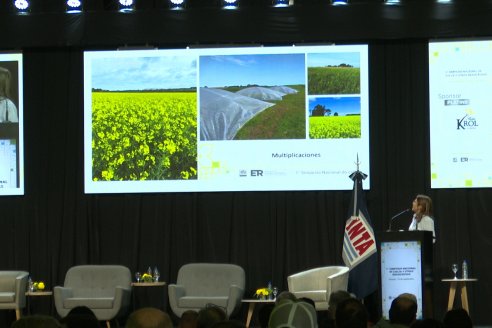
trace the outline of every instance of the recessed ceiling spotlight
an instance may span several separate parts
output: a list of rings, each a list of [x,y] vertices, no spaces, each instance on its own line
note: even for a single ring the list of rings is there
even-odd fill
[[[276,7],[286,7],[293,6],[294,4],[294,0],[273,0],[273,6]]]
[[[13,3],[13,7],[14,11],[21,14],[25,14],[29,12],[30,10],[30,1],[26,0],[14,0]]]
[[[346,5],[348,4],[348,0],[332,0],[332,5],[336,5],[334,6],[341,5]]]
[[[169,0],[170,8],[173,10],[179,10],[184,9],[185,5],[185,1],[183,0]]]
[[[239,0],[223,0],[223,8],[226,9],[237,9],[239,4]]]
[[[66,0],[66,12],[69,13],[78,13],[82,12],[83,9],[82,2],[81,0]]]
[[[135,1],[133,0],[119,0],[119,11],[124,12],[129,12],[134,10],[135,8]]]

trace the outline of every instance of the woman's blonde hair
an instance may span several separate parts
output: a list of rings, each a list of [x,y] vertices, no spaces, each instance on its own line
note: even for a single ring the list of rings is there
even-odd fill
[[[432,201],[430,197],[425,195],[420,194],[416,196],[417,204],[420,208],[420,213],[418,213],[422,216],[428,216],[432,217],[433,212],[432,205]]]
[[[2,67],[0,67],[0,97],[7,98],[11,97],[10,96],[10,80],[11,76],[10,71]]]

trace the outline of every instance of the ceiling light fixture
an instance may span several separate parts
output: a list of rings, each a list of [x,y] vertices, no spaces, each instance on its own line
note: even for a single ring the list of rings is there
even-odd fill
[[[237,9],[239,4],[239,1],[237,0],[223,0],[223,8],[226,9]]]
[[[13,3],[13,7],[15,11],[16,12],[20,14],[25,14],[29,13],[30,9],[30,1],[26,0],[14,0]]]
[[[82,4],[82,0],[66,0],[66,12],[69,13],[78,13],[82,12],[83,8]]]
[[[332,5],[336,6],[341,5],[346,5],[348,4],[348,0],[332,0]]]
[[[293,6],[294,4],[294,0],[273,0],[273,6],[276,7],[286,7]]]
[[[183,0],[169,0],[170,8],[173,10],[180,10],[184,9],[185,5],[185,1]]]
[[[135,1],[133,0],[120,0],[118,1],[119,5],[119,11],[122,12],[130,12],[134,10],[135,8]]]

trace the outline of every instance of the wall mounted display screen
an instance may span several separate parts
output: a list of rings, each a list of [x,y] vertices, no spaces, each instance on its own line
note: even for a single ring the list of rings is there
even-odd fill
[[[85,192],[93,193],[302,190],[349,190],[354,186],[349,174],[355,170],[358,155],[361,170],[369,174],[368,87],[368,45],[314,46],[112,51],[93,51],[84,53]]]
[[[430,140],[431,162],[431,188],[463,188],[492,187],[492,112],[490,98],[492,87],[492,41],[457,41],[453,42],[430,42],[429,47],[430,107]]]
[[[0,53],[0,195],[20,195],[24,194],[23,155],[23,76],[22,54],[18,53]]]

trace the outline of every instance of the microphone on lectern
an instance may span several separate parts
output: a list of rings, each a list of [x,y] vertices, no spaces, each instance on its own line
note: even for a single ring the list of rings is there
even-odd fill
[[[389,223],[389,227],[388,231],[392,231],[392,224],[393,220],[394,220],[402,215],[411,211],[411,209],[406,209],[402,211],[392,217],[391,218]]]

